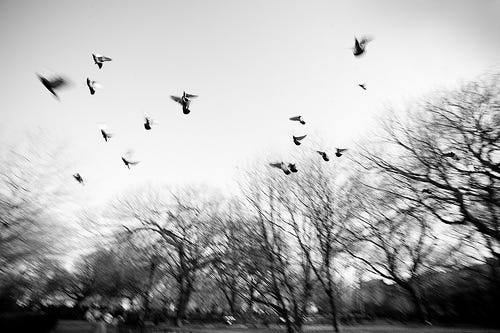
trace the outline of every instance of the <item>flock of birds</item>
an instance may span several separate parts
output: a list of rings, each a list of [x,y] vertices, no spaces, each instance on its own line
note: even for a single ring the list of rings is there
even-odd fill
[[[355,36],[354,48],[352,48],[353,54],[356,58],[362,55],[366,52],[366,44],[373,39],[366,37],[364,37],[358,40]],[[298,170],[295,163],[288,163],[282,161],[270,163],[270,166],[280,169],[287,175],[298,172]],[[293,136],[292,138],[295,145],[300,146],[302,140],[306,138],[307,135],[300,136]],[[322,158],[325,162],[329,162],[330,158],[326,151],[315,150]],[[305,125],[306,123],[302,118],[302,116],[295,116],[288,119],[295,121],[301,123],[299,124]],[[348,149],[342,148],[336,148],[335,156],[340,157]],[[365,83],[361,83],[357,85],[363,89],[363,90],[367,90]]]
[[[37,74],[41,82],[49,92],[51,92],[56,99],[60,99],[56,91],[68,85],[68,81],[60,76],[54,75],[50,76]],[[181,105],[183,114],[187,115],[191,112],[190,107],[192,99],[199,96],[191,94],[184,91],[182,96],[170,96],[172,100]],[[362,55],[366,52],[366,45],[372,39],[365,37],[358,39],[355,36],[355,42],[352,51],[354,56],[358,57]],[[275,162],[270,164],[270,166],[280,169],[287,175],[298,172],[295,163]],[[102,69],[104,63],[112,61],[111,58],[98,54],[92,54],[92,59],[99,69]],[[124,164],[129,170],[131,166],[137,165],[140,161],[132,160],[132,152],[128,151],[125,155],[121,157]],[[96,81],[94,81],[87,77],[86,83],[91,95],[95,94],[97,89],[101,88],[100,84]],[[101,125],[100,131],[103,138],[106,142],[114,136],[108,131],[105,125]],[[157,124],[154,120],[145,114],[144,125],[145,130],[151,130],[153,124]],[[294,145],[301,146],[301,141],[305,139],[307,135],[293,136]],[[330,159],[326,151],[315,150],[327,163]],[[288,119],[298,122],[304,126],[306,123],[301,116],[295,116]],[[84,180],[80,173],[75,173],[73,176],[75,180],[81,184],[84,184]],[[335,156],[340,157],[348,149],[340,148],[336,148]],[[366,83],[357,85],[366,91]]]

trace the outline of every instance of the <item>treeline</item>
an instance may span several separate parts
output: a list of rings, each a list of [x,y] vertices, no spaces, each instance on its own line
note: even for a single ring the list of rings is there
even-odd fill
[[[378,138],[352,149],[341,158],[326,163],[317,155],[303,155],[296,163],[300,172],[288,176],[261,163],[250,168],[239,180],[239,193],[229,198],[207,187],[144,187],[125,194],[104,207],[102,213],[89,219],[85,225],[98,231],[103,225],[102,245],[79,259],[71,272],[52,260],[55,228],[47,222],[47,203],[41,199],[61,194],[54,182],[41,194],[34,195],[38,187],[20,182],[40,174],[25,172],[29,168],[40,171],[17,154],[9,154],[9,160],[22,162],[2,165],[0,181],[6,188],[0,192],[0,305],[4,310],[15,306],[36,307],[43,303],[70,300],[77,306],[83,306],[92,300],[104,303],[114,299],[127,299],[140,308],[138,321],[143,322],[159,311],[170,312],[178,326],[189,314],[222,312],[250,320],[273,315],[282,321],[288,332],[301,332],[308,320],[320,314],[337,330],[340,322],[384,313],[398,298],[387,298],[388,303],[370,306],[366,298],[366,281],[378,276],[392,284],[408,303],[407,310],[396,312],[396,317],[425,322],[460,322],[499,325],[491,310],[499,308],[500,212],[499,180],[500,176],[500,83],[498,74],[486,78],[411,106],[408,111],[389,114],[373,137]],[[44,181],[49,181],[55,173],[42,168]]]

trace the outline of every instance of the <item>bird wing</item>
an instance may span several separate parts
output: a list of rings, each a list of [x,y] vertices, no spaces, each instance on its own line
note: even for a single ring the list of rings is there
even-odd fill
[[[302,135],[304,136],[294,136],[295,139],[299,141],[305,138],[307,135]]]
[[[128,164],[133,165],[135,165],[141,162],[139,161],[128,161]]]
[[[301,116],[296,116],[289,118],[289,120],[296,121],[300,121]]]
[[[186,94],[185,96],[188,98],[194,98],[198,97],[198,95]]]
[[[60,87],[65,85],[67,84],[66,80],[65,80],[61,77],[57,77],[51,80],[50,81],[50,85],[54,88]]]
[[[337,152],[341,153],[346,151],[349,149],[343,149],[337,148]]]
[[[103,65],[102,62],[97,62],[97,64],[99,68],[100,69],[101,69]]]
[[[359,41],[358,42],[357,38],[355,38],[355,44],[354,46],[355,50],[360,50],[361,48]]]
[[[112,61],[112,59],[108,57],[102,56],[100,56],[99,59],[99,61]]]
[[[269,163],[270,166],[277,168],[281,168],[282,163],[280,162],[276,162],[274,163]]]
[[[172,98],[171,99],[178,103],[181,103],[182,105],[182,100],[181,98],[177,96],[172,96],[173,95],[169,96]]]

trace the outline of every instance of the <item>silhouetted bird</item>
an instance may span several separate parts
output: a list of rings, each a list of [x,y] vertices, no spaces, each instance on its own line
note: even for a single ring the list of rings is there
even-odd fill
[[[289,118],[289,120],[294,121],[298,121],[303,125],[307,124],[306,123],[305,121],[300,118],[303,116],[297,116]]]
[[[93,59],[96,65],[97,64],[99,68],[100,69],[101,69],[103,65],[104,62],[108,61],[112,61],[112,59],[108,57],[103,56],[98,54],[92,54]]]
[[[366,85],[364,82],[363,84],[359,84],[357,85],[363,89],[364,90],[368,90],[366,89]]]
[[[149,117],[146,113],[144,119],[144,128],[147,130],[151,130],[153,124],[156,124],[156,120],[155,122],[151,117]]]
[[[105,129],[101,128],[101,130],[100,130],[102,135],[106,142],[113,136],[113,134],[106,132]]]
[[[58,99],[59,99],[58,95],[56,94],[56,90],[68,84],[67,80],[63,79],[61,76],[54,76],[50,78],[37,74],[38,77],[44,86]]]
[[[343,152],[347,151],[347,149],[336,148],[336,153],[334,154],[338,157],[341,157]]]
[[[88,77],[87,79],[87,85],[90,91],[91,95],[93,95],[95,94],[95,90],[98,86],[98,83],[95,81],[91,81]]]
[[[288,168],[291,172],[295,173],[298,172],[298,168],[297,170],[295,163],[290,163],[288,164]]]
[[[130,165],[135,165],[139,163],[139,161],[131,161],[128,159],[124,157],[121,157],[122,160],[127,167],[129,169],[130,169]]]
[[[295,144],[296,145],[300,145],[301,143],[300,141],[304,139],[307,135],[302,135],[304,136],[293,136],[293,141]]]
[[[451,158],[454,160],[458,161],[460,158],[453,152],[446,152],[448,153],[443,153],[443,155],[441,156]]]
[[[189,108],[191,101],[190,99],[198,97],[197,95],[187,94],[184,90],[182,97],[175,96],[171,96],[171,99],[178,103],[182,105],[184,115],[185,114],[189,114],[190,112]]]
[[[83,184],[83,179],[79,173],[77,173],[72,176],[81,184]]]
[[[317,153],[318,153],[322,156],[323,160],[328,162],[329,160],[329,158],[326,152],[321,151],[317,151]]]
[[[355,43],[353,49],[353,54],[358,57],[365,53],[366,45],[371,39],[365,37],[359,40],[355,37]]]
[[[278,162],[274,163],[270,163],[270,166],[281,169],[286,175],[289,175],[290,173],[290,171],[287,166],[284,162]]]

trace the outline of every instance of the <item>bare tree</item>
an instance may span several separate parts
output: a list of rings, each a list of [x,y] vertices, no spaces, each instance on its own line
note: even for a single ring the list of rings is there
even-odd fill
[[[428,321],[428,312],[426,308],[423,290],[425,278],[440,268],[448,267],[455,251],[459,251],[462,243],[452,238],[449,228],[443,226],[438,229],[438,225],[432,223],[432,215],[416,202],[409,199],[403,188],[394,188],[390,183],[386,185],[382,179],[376,186],[371,187],[359,186],[359,195],[363,205],[356,213],[357,217],[362,224],[354,236],[364,244],[363,248],[348,252],[355,258],[361,261],[368,270],[384,278],[394,282],[408,292],[410,297],[413,302],[419,319],[423,322]]]
[[[352,250],[356,242],[355,233],[356,227],[355,223],[356,197],[350,193],[352,184],[348,179],[341,168],[328,168],[313,158],[301,160],[302,170],[300,174],[292,178],[282,184],[279,198],[287,212],[285,223],[289,225],[302,253],[305,257],[320,285],[327,297],[331,315],[332,325],[335,331],[338,332],[338,306],[336,298],[335,273],[335,261],[346,254],[346,247]]]
[[[129,234],[139,234],[143,233],[150,236],[140,238],[161,245],[163,250],[154,259],[154,265],[163,267],[168,276],[176,282],[177,291],[176,310],[176,324],[181,326],[199,272],[217,259],[219,255],[218,249],[215,245],[217,237],[212,221],[217,218],[218,202],[207,189],[193,188],[187,188],[174,192],[161,191],[150,188],[141,190],[116,202],[113,206],[117,218],[128,220],[128,226],[124,226]]]
[[[263,177],[255,174],[249,176],[249,180],[243,191],[248,204],[248,214],[249,219],[246,224],[246,232],[247,242],[242,244],[241,251],[246,254],[245,269],[248,279],[253,281],[252,300],[270,308],[284,320],[288,332],[301,332],[311,298],[314,282],[312,270],[308,261],[296,248],[293,236],[289,227],[283,221],[285,209],[278,200],[278,188],[283,179],[279,177]]]
[[[499,223],[500,209],[499,183],[500,179],[500,75],[496,74],[478,81],[466,84],[458,90],[446,92],[417,106],[408,113],[406,120],[393,115],[385,122],[382,135],[385,140],[386,148],[385,152],[370,147],[363,154],[366,159],[365,167],[374,168],[390,176],[395,184],[405,187],[409,186],[419,189],[412,198],[429,211],[435,218],[444,223],[457,226],[472,226],[480,233],[485,235],[491,244],[490,251],[499,260],[500,227]]]

